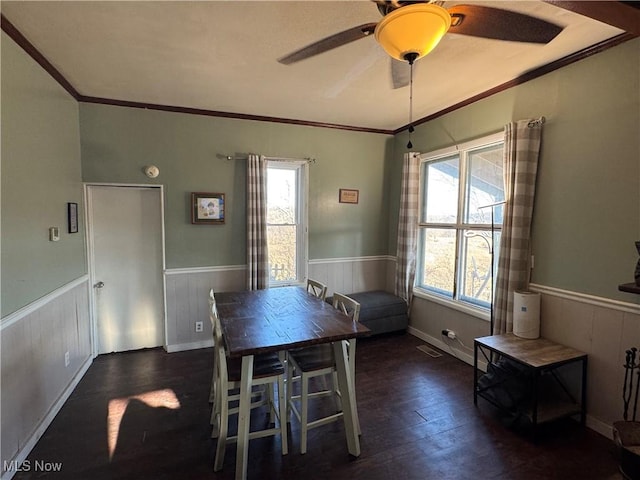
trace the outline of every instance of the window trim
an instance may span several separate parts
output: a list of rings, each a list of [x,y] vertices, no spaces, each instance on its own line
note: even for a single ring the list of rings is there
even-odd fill
[[[490,321],[490,307],[485,307],[461,300],[457,288],[460,283],[460,267],[462,248],[459,231],[468,228],[469,224],[463,222],[465,204],[462,200],[466,195],[468,159],[465,157],[468,151],[500,144],[504,145],[504,133],[501,131],[459,144],[450,146],[430,152],[420,154],[420,163],[419,168],[420,176],[418,196],[419,200],[418,225],[418,237],[423,228],[445,228],[454,230],[456,234],[455,257],[455,278],[452,298],[438,294],[434,291],[418,286],[418,274],[414,277],[413,293],[418,297],[440,304],[486,321]],[[440,160],[455,155],[459,156],[460,168],[458,194],[457,217],[455,223],[440,224],[423,221],[424,196],[424,184],[422,173],[424,164]],[[416,269],[417,273],[422,268],[423,258],[422,246],[418,242]],[[487,224],[473,224],[472,229],[487,230]],[[493,229],[501,230],[501,226]]]
[[[298,220],[297,225],[301,228],[298,228],[296,242],[297,249],[296,268],[298,273],[297,280],[291,281],[271,281],[269,276],[269,288],[273,288],[287,286],[304,285],[308,276],[308,208],[309,186],[309,165],[307,160],[283,160],[266,157],[267,161],[267,183],[269,168],[278,169],[295,170],[297,173],[297,204]]]
[[[441,296],[435,294],[422,288],[415,286],[413,292],[414,296],[461,312],[485,321],[490,322],[490,310],[486,310],[481,308],[472,307],[471,305],[457,301]]]

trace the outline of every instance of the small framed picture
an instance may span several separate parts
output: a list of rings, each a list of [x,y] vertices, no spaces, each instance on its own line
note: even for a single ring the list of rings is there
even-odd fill
[[[339,202],[342,203],[358,204],[359,200],[359,190],[351,189],[339,189]]]
[[[194,192],[191,195],[191,202],[192,224],[225,224],[225,195],[221,193]]]
[[[68,223],[68,233],[78,233],[78,203],[67,203]]]

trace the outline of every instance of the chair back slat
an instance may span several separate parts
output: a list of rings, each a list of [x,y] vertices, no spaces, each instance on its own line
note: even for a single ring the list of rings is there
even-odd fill
[[[215,327],[214,322],[214,318],[213,313],[215,313],[216,318],[217,316],[217,308],[215,296],[213,288],[211,288],[209,292],[209,297],[208,299],[210,311],[210,318],[213,329]],[[214,341],[215,339],[215,334],[214,336]]]
[[[307,279],[307,291],[313,295],[325,301],[327,290],[327,286],[315,280],[311,279]]]
[[[333,304],[334,308],[338,309],[353,320],[354,324],[359,321],[360,303],[345,295],[337,292],[333,294]],[[356,338],[352,338],[343,342],[343,345],[347,348],[349,367],[351,373],[352,379],[355,379],[355,366],[356,344]]]
[[[226,352],[223,341],[221,327],[215,302],[213,302],[210,309],[210,317],[212,324],[214,343],[214,355],[217,363],[215,367],[220,377],[220,381],[223,386],[227,381],[227,365]]]
[[[351,298],[343,294],[337,293],[333,293],[333,304],[334,308],[338,309],[351,318],[354,322],[358,322],[359,318],[360,308],[360,304]]]

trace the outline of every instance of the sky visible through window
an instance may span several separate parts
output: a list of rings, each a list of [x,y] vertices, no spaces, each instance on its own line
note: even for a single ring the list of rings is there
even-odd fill
[[[297,170],[289,168],[283,168],[269,167],[267,177],[267,228],[270,281],[275,282],[288,282],[297,280],[296,256],[297,250],[297,182]]]
[[[415,277],[419,286],[454,299],[472,303],[487,308],[491,300],[491,250],[499,245],[500,236],[499,227],[502,222],[502,206],[495,207],[493,220],[498,229],[491,236],[492,208],[479,208],[504,200],[502,144],[494,144],[462,152],[424,163],[421,170],[422,188],[422,208],[420,216],[421,270]],[[453,289],[457,278],[459,288]],[[459,213],[460,201],[463,208]]]

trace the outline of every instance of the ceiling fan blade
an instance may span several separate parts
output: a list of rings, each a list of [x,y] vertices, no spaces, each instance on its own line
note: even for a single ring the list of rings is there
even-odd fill
[[[303,60],[362,38],[369,36],[374,32],[377,23],[367,23],[332,35],[298,50],[279,59],[278,62],[287,65]]]
[[[452,25],[448,32],[466,35],[508,41],[539,43],[548,43],[562,31],[563,27],[554,24],[538,18],[515,12],[489,7],[477,5],[458,5],[446,10],[452,15]]]
[[[381,15],[384,16],[396,9],[406,4],[417,3],[428,3],[428,1],[419,2],[417,1],[412,1],[390,0],[370,0],[377,4],[377,7]]]
[[[411,71],[411,67],[408,62],[402,61],[392,58],[390,63],[392,84],[393,89],[403,88],[409,85],[410,81]],[[418,64],[414,62],[414,68]]]
[[[376,63],[383,58],[388,58],[387,54],[381,49],[377,43],[371,43],[367,54],[359,56],[358,59],[353,62],[350,68],[341,78],[338,82],[325,91],[324,98],[336,98],[340,95],[366,72]]]

